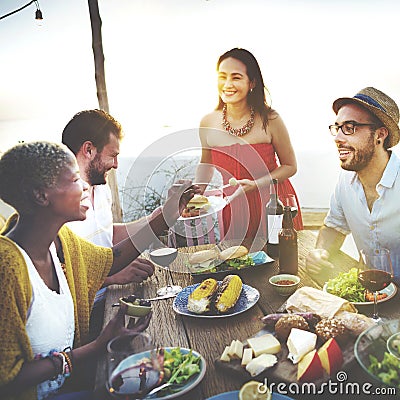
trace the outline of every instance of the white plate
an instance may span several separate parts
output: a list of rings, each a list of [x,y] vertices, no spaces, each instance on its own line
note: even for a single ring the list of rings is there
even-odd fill
[[[192,354],[197,357],[200,357],[200,372],[196,375],[191,377],[186,384],[178,389],[173,393],[162,395],[160,393],[149,396],[144,398],[144,399],[164,399],[162,400],[173,399],[179,397],[188,392],[198,385],[201,382],[205,375],[206,369],[206,362],[204,358],[196,351],[192,350]],[[144,352],[132,355],[125,359],[123,362],[128,365],[131,360],[131,365],[134,365],[144,358],[149,356],[149,351]],[[190,349],[184,348],[180,348],[181,352],[184,354],[190,353]],[[165,347],[164,349],[169,351],[175,347]]]
[[[208,210],[207,211],[207,212],[202,213],[198,216],[188,217],[184,217],[180,216],[177,220],[189,220],[193,219],[200,218],[213,214],[223,209],[227,204],[227,202],[225,198],[217,196],[207,196],[210,205]]]
[[[385,293],[388,295],[385,298],[378,300],[378,303],[384,302],[389,300],[396,295],[397,291],[397,286],[392,282],[385,288],[379,291],[379,293]],[[356,306],[369,305],[373,305],[373,302],[369,302],[365,301],[366,302],[351,302],[352,304]],[[323,287],[323,291],[327,292],[327,283],[325,283]]]
[[[175,298],[173,304],[173,308],[175,312],[182,315],[200,318],[221,318],[228,317],[242,313],[246,311],[255,305],[259,299],[260,295],[258,290],[250,286],[243,284],[242,291],[238,300],[234,307],[226,313],[221,314],[216,312],[211,311],[203,314],[196,314],[188,311],[187,306],[189,295],[201,284],[199,283],[184,288]],[[221,280],[217,283],[221,284]]]

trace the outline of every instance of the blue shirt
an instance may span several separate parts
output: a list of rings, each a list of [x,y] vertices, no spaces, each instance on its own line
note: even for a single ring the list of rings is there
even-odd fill
[[[390,251],[395,278],[400,281],[400,160],[392,151],[389,160],[381,179],[376,187],[379,197],[375,201],[370,212],[363,187],[356,172],[342,170],[334,192],[331,198],[329,211],[324,223],[328,227],[333,228],[346,235],[352,233],[356,245],[358,249],[372,250],[386,248]]]

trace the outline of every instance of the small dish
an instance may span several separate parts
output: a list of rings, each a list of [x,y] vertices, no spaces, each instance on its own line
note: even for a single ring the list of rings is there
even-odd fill
[[[389,352],[390,353],[398,359],[400,359],[400,332],[396,332],[398,333],[394,333],[392,336],[391,335],[387,341],[387,348]]]
[[[133,317],[141,317],[145,316],[150,312],[152,308],[151,303],[149,306],[145,305],[134,304],[134,303],[127,301],[123,298],[120,298],[119,301],[120,304],[125,304],[127,307],[126,315]]]
[[[289,274],[280,274],[272,276],[269,280],[269,282],[273,287],[278,294],[282,296],[288,296],[292,294],[296,291],[298,287],[300,282],[300,278],[298,276]]]

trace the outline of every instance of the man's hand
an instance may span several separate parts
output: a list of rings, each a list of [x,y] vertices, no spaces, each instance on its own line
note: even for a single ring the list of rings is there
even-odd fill
[[[153,274],[155,269],[153,263],[148,260],[141,258],[137,258],[126,267],[120,271],[112,275],[107,277],[104,282],[104,286],[108,286],[114,284],[128,284],[134,282],[139,283],[145,280]]]
[[[192,180],[179,180],[169,189],[168,193],[168,197],[163,207],[163,213],[165,221],[167,222],[169,226],[173,225],[179,217],[188,203],[193,197],[195,194],[199,194],[202,191],[198,185],[192,185]]]
[[[329,262],[329,252],[324,249],[315,249],[310,251],[306,259],[306,267],[308,272],[312,275],[317,276],[321,275],[325,275],[333,270],[334,268],[333,264]]]

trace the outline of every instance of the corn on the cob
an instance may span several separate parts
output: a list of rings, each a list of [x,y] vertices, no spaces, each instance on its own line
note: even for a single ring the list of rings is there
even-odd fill
[[[242,288],[242,282],[241,278],[237,275],[227,275],[223,280],[218,290],[215,305],[216,308],[219,312],[224,313],[228,311],[234,307],[240,296]]]
[[[210,310],[211,299],[218,290],[218,283],[215,279],[209,278],[200,283],[200,285],[189,295],[187,309],[194,313],[201,314]]]

